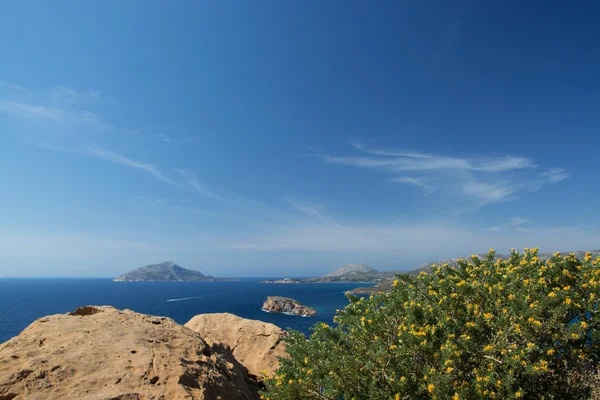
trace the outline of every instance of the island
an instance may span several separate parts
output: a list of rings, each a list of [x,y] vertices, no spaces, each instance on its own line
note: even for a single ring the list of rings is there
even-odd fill
[[[275,280],[266,280],[259,282],[266,284],[285,284],[308,283],[378,283],[383,281],[387,278],[395,276],[395,272],[391,271],[378,271],[363,263],[364,264],[347,264],[322,277],[300,278],[287,278]]]
[[[171,261],[159,263],[137,268],[114,279],[115,282],[140,282],[163,281],[218,281],[223,279],[205,275],[199,272],[199,271],[183,268]]]
[[[277,296],[268,296],[262,307],[263,311],[271,313],[281,313],[289,315],[295,315],[304,317],[308,317],[312,316],[316,314],[316,310],[310,307],[302,305],[299,301],[289,298]]]

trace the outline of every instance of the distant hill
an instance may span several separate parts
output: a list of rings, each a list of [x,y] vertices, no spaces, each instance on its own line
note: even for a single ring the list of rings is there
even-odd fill
[[[375,276],[379,274],[378,271],[365,264],[348,264],[326,275],[326,277],[335,277],[355,275],[371,276]]]
[[[209,281],[220,280],[211,276],[207,276],[197,271],[183,268],[171,261],[160,263],[137,268],[114,279],[114,281],[135,281],[139,282],[148,281]]]
[[[460,257],[459,258],[443,260],[421,264],[416,269],[406,272],[396,272],[415,276],[424,271],[428,273],[433,265],[442,265],[447,264],[453,267],[458,266],[457,261]],[[361,287],[355,289],[351,292],[358,293],[385,292],[390,290],[394,280],[394,276],[391,276],[372,287]],[[575,251],[573,252],[559,252],[563,256],[573,253],[579,259],[584,258],[586,251]],[[555,253],[550,252],[538,254],[538,257],[543,260],[551,258]],[[494,259],[506,260],[510,258],[510,255],[502,254],[496,254]],[[589,251],[593,258],[600,257],[600,250]],[[477,254],[478,258],[483,258],[487,256],[487,254]],[[461,257],[464,259],[468,259],[470,257]]]
[[[384,272],[378,271],[365,264],[348,264],[322,277],[318,277],[294,279],[287,278],[280,280],[276,280],[262,281],[261,283],[289,284],[300,283],[329,283],[352,282],[380,282],[389,277],[394,276],[395,272]]]

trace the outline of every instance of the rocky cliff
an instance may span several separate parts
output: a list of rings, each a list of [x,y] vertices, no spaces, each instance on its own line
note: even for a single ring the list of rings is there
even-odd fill
[[[235,359],[247,368],[249,373],[260,379],[264,371],[269,376],[275,372],[279,365],[278,357],[287,357],[283,340],[287,334],[284,330],[270,323],[242,318],[228,313],[217,313],[215,314],[200,314],[192,318],[185,326],[198,333],[211,345],[222,345],[230,349]]]
[[[247,372],[223,346],[211,346],[197,333],[176,323],[168,318],[151,316],[105,306],[86,306],[68,314],[48,316],[35,321],[18,336],[0,345],[0,400],[80,399],[89,400],[111,399],[115,400],[186,399],[257,399],[257,389]]]
[[[296,315],[305,317],[312,316],[316,314],[316,310],[310,307],[302,305],[301,303],[294,299],[284,297],[276,296],[268,296],[262,307],[263,311],[275,313],[282,313],[290,315]]]

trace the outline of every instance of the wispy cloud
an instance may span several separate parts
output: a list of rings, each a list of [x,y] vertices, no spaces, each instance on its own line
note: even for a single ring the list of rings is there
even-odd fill
[[[411,171],[431,171],[445,169],[485,172],[503,172],[534,167],[535,165],[529,158],[514,156],[464,158],[441,156],[419,152],[407,151],[398,151],[369,148],[355,141],[352,146],[364,153],[383,157],[339,157],[325,156],[326,161],[330,163],[361,167],[383,168],[394,172]]]
[[[543,173],[542,174],[543,177],[547,179],[548,182],[552,183],[556,183],[564,180],[568,178],[569,178],[570,175],[566,173],[564,168],[552,168],[547,171]]]
[[[373,170],[383,174],[394,175],[402,175],[391,178],[392,182],[408,184],[420,188],[428,193],[436,190],[466,197],[475,201],[480,206],[515,199],[518,192],[524,190],[537,190],[545,183],[559,181],[569,176],[561,169],[552,169],[543,175],[543,179],[536,178],[533,172],[538,167],[531,158],[511,155],[496,156],[492,155],[480,155],[469,157],[446,156],[416,151],[371,148],[354,141],[351,145],[362,154],[358,156],[337,156],[327,155],[323,157],[326,163]]]
[[[492,226],[488,228],[489,230],[499,232],[497,231],[510,230],[514,230],[523,232],[529,230],[524,226],[531,223],[530,219],[520,217],[516,216],[518,217],[513,217],[507,222],[499,226]]]
[[[183,145],[217,136],[217,132],[211,132],[200,134],[193,134],[190,130],[186,129],[182,130],[178,128],[166,126],[165,127],[150,129],[147,128],[127,129],[123,132],[128,136],[149,140],[155,140],[174,145]]]
[[[400,177],[396,177],[391,179],[392,182],[410,184],[421,188],[426,192],[430,193],[434,191],[436,189],[435,188],[425,183],[425,179],[421,178],[416,178],[404,176]]]
[[[192,172],[185,169],[173,169],[173,171],[181,175],[194,190],[205,195],[221,201],[231,202],[232,200],[226,198],[220,195],[219,195],[208,189],[200,182],[195,173]]]
[[[337,225],[331,218],[325,215],[323,208],[318,204],[313,203],[303,202],[299,200],[288,197],[284,197],[284,200],[298,212],[309,219],[313,223],[328,225]]]
[[[182,188],[176,182],[164,175],[160,168],[155,165],[133,160],[114,152],[99,148],[93,148],[89,150],[88,154],[94,157],[113,163],[141,170],[175,187]]]
[[[83,93],[63,86],[55,86],[47,92],[35,92],[17,85],[4,82],[0,82],[0,113],[27,120],[49,120],[56,122],[68,124],[91,125],[102,128],[106,124],[100,116],[87,108],[97,102],[100,97],[100,92],[87,92]]]
[[[180,131],[173,135],[158,131],[150,131],[146,129],[120,129],[107,123],[102,116],[91,111],[91,107],[101,99],[101,93],[97,91],[83,92],[57,84],[44,92],[38,92],[0,80],[0,113],[25,121],[17,134],[25,142],[50,150],[76,154],[103,160],[107,162],[142,171],[176,188],[194,191],[219,200],[228,201],[228,199],[208,189],[201,183],[193,172],[184,169],[164,168],[159,165],[138,160],[109,149],[104,146],[91,145],[93,134],[102,133],[103,138],[108,136],[117,142],[121,136],[132,137],[152,137],[167,142],[189,143],[200,138],[190,134],[188,130]],[[48,121],[54,122],[49,127]]]
[[[20,103],[16,101],[12,101],[0,99],[0,111],[17,117],[28,118],[48,118],[59,121],[63,116],[60,110],[43,106],[37,106]]]
[[[473,197],[481,200],[487,203],[492,203],[509,200],[511,195],[515,193],[516,188],[504,183],[498,182],[495,183],[479,182],[475,180],[466,180],[461,186],[462,193],[470,197]]]
[[[518,217],[512,217],[508,223],[505,225],[514,226],[520,226],[526,224],[530,222],[530,220],[526,218],[522,218],[517,216]]]

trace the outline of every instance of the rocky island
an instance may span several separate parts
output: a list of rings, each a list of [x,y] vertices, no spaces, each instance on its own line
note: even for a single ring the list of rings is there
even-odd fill
[[[316,314],[316,310],[310,307],[302,305],[301,303],[294,299],[284,297],[276,296],[268,296],[262,307],[263,311],[271,313],[282,313],[290,315],[294,315],[306,317],[312,316]]]
[[[359,283],[376,283],[384,281],[387,278],[394,276],[395,272],[382,271],[378,271],[363,263],[364,264],[348,264],[322,277],[302,278],[287,278],[276,280],[269,280],[261,281],[261,283],[270,284],[283,284],[306,283],[350,283],[354,282]]]
[[[129,282],[172,281],[212,281],[223,280],[221,279],[205,275],[197,271],[184,268],[171,261],[160,263],[137,268],[114,279],[113,281],[118,282],[126,281]]]

